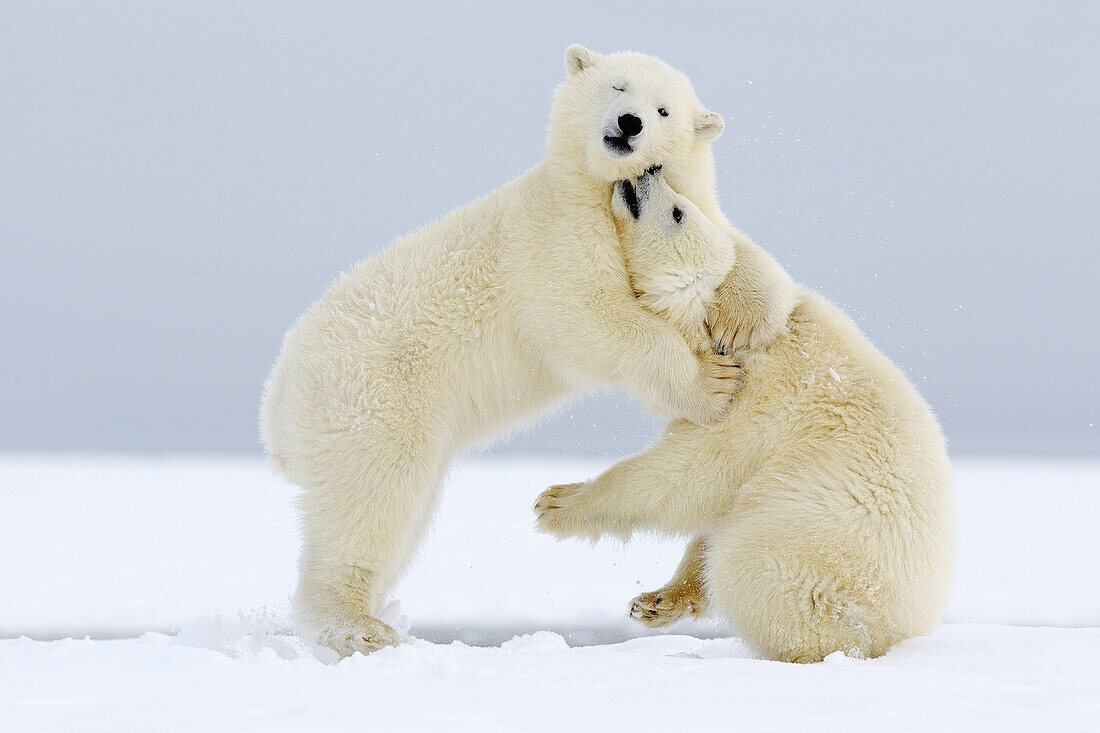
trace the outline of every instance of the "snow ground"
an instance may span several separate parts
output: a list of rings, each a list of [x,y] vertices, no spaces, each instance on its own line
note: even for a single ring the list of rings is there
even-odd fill
[[[0,515],[0,713],[4,730],[234,729],[314,729],[326,723],[387,730],[457,729],[614,730],[636,725],[777,728],[809,725],[816,730],[882,729],[891,724],[909,730],[982,729],[1095,730],[1100,719],[1100,669],[1100,595],[1095,582],[1100,553],[1093,520],[1100,508],[1100,463],[956,461],[960,547],[955,591],[942,627],[930,637],[908,641],[877,661],[832,658],[817,666],[785,665],[759,660],[713,623],[677,627],[675,635],[646,636],[625,617],[628,599],[663,582],[675,567],[682,543],[651,538],[595,545],[555,541],[534,533],[530,504],[545,485],[592,476],[608,462],[564,459],[469,459],[454,469],[432,534],[397,593],[417,642],[333,664],[289,633],[287,618],[297,547],[292,488],[273,476],[260,458],[0,457],[0,487],[7,511]]]

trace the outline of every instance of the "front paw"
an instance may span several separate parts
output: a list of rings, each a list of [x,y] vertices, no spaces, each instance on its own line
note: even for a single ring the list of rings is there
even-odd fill
[[[731,412],[733,398],[744,382],[745,368],[741,353],[726,354],[711,352],[698,353],[700,372],[694,388],[693,403],[685,418],[700,426],[708,426],[724,420]]]
[[[730,302],[737,299],[726,298],[722,303],[717,301],[708,307],[706,321],[714,350],[720,353],[728,354],[748,350],[763,350],[772,344],[787,330],[789,311],[777,298],[774,302],[756,303]]]
[[[738,257],[745,261],[735,267],[726,280],[716,291],[714,299],[707,309],[706,324],[710,332],[714,349],[722,354],[747,349],[756,351],[768,348],[787,331],[789,318],[797,302],[796,289],[788,274],[768,255],[754,246],[739,247]]]
[[[538,530],[561,538],[575,536],[579,533],[580,525],[575,508],[578,496],[583,492],[585,482],[552,486],[540,494],[534,506]]]

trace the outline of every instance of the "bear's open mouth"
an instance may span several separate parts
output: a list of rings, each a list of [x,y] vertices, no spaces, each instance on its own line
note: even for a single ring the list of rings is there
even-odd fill
[[[625,156],[629,155],[633,152],[633,148],[630,143],[628,137],[619,137],[604,135],[603,140],[605,147],[621,156]]]

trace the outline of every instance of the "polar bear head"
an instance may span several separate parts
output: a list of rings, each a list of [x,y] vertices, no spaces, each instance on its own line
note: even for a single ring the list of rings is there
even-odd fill
[[[678,162],[704,155],[709,162],[709,144],[721,134],[724,124],[721,115],[703,109],[688,78],[660,60],[640,53],[597,54],[580,45],[567,48],[565,58],[568,76],[556,93],[550,128],[550,147],[567,155],[581,154],[589,172],[597,178],[609,182],[636,177],[654,164],[665,164],[676,168]]]
[[[619,232],[624,257],[634,290],[647,308],[663,315],[686,332],[702,329],[707,305],[712,301],[716,289],[723,281],[734,264],[736,253],[734,240],[687,198],[673,190],[664,177],[660,167],[654,167],[644,173],[634,182],[623,180],[616,183],[612,200],[612,211]]]

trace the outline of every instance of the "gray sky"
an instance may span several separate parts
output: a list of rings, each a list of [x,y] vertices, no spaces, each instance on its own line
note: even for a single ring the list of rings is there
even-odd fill
[[[916,383],[941,417],[955,452],[1100,455],[1100,393],[1095,376],[1100,353],[1093,289],[1098,275],[1100,18],[1096,3],[595,3],[559,0],[529,11],[518,4],[231,4],[201,3],[0,4],[0,449],[258,450],[256,418],[262,381],[292,320],[342,271],[398,236],[516,177],[541,158],[552,88],[564,77],[563,50],[575,41],[601,51],[632,49],[658,55],[690,75],[703,102],[726,116],[727,131],[715,146],[722,203],[731,220],[784,263],[797,279],[835,299]],[[619,454],[643,446],[659,426],[636,405],[615,393],[582,399],[497,449]]]

